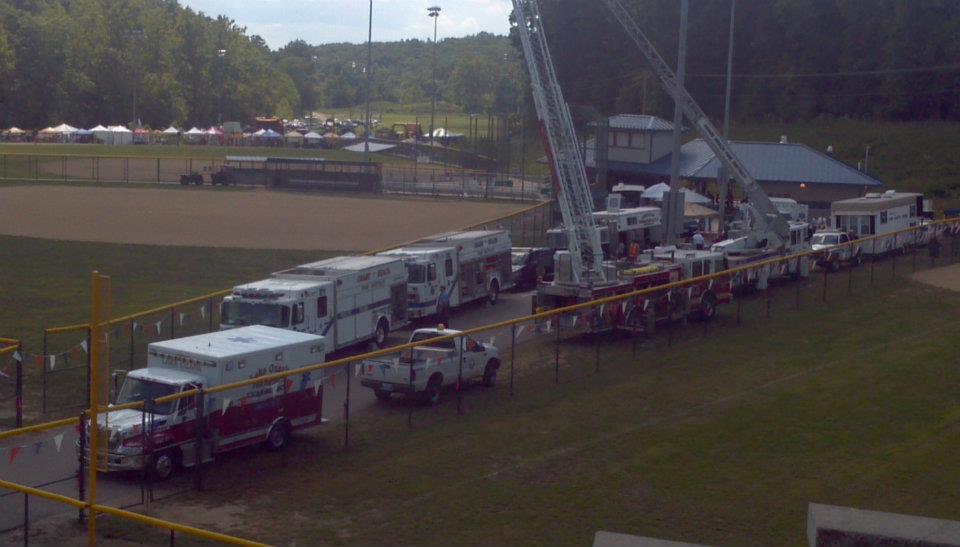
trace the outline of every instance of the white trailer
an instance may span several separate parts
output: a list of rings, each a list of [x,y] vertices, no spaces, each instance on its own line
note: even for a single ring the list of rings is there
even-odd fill
[[[409,314],[411,318],[420,318],[435,315],[443,316],[450,310],[473,301],[486,298],[492,305],[497,302],[500,291],[513,287],[511,259],[511,238],[508,232],[500,230],[456,232],[429,237],[407,246],[383,252],[378,256],[404,260],[408,274],[408,298]]]
[[[251,326],[233,330],[216,332],[148,344],[147,367],[129,372],[116,398],[118,404],[148,401],[198,388],[206,389],[260,377],[272,373],[294,370],[324,362],[327,349],[324,337],[263,326]],[[203,406],[202,460],[239,447],[262,443],[272,450],[283,448],[292,431],[322,424],[322,395],[319,373],[304,372],[281,380],[253,384],[206,397]],[[148,469],[157,481],[165,479],[179,466],[194,466],[197,460],[197,407],[195,397],[184,397],[172,402],[158,403],[151,408],[118,410],[100,414],[98,420],[102,443],[96,460],[100,468],[112,471]],[[144,440],[151,450],[144,454]]]
[[[407,323],[407,272],[401,259],[385,257],[347,256],[328,259],[275,273],[271,278],[235,287],[231,295],[225,298],[221,310],[221,329],[254,324],[259,324],[322,335],[328,338],[329,352],[370,340],[383,347],[391,329],[397,329]]]
[[[918,193],[905,193],[889,190],[883,193],[868,193],[863,197],[838,201],[831,204],[831,225],[835,230],[844,232],[855,238],[861,238],[874,235],[879,236],[872,242],[864,242],[861,248],[863,254],[880,254],[899,250],[909,246],[924,243],[911,233],[897,234],[893,232],[920,225],[924,215],[924,196]]]

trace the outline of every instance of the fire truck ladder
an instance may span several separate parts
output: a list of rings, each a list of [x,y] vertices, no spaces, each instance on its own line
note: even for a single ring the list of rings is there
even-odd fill
[[[542,24],[537,0],[512,0],[519,33],[531,82],[531,89],[552,171],[555,193],[561,212],[572,264],[573,280],[579,284],[604,281],[603,260],[600,236],[592,215],[592,198],[570,113],[557,80]]]
[[[696,128],[715,155],[742,188],[751,203],[762,216],[764,226],[755,227],[762,231],[771,247],[779,247],[789,240],[789,226],[757,182],[749,173],[699,106],[678,80],[671,68],[667,65],[633,18],[618,0],[601,0],[638,47],[650,66],[673,99],[679,103],[685,116]]]

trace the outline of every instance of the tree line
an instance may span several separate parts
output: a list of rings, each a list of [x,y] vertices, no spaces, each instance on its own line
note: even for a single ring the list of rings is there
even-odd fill
[[[757,122],[810,120],[822,117],[846,117],[878,121],[960,119],[960,3],[950,0],[741,0],[736,4],[732,112],[735,119]],[[604,112],[646,112],[672,118],[672,104],[623,30],[600,3],[575,0],[541,0],[542,15],[553,58],[568,102],[590,105]],[[691,0],[689,13],[686,87],[714,120],[722,117],[729,32],[730,0]],[[674,0],[623,0],[627,8],[667,62],[676,67],[680,1]]]

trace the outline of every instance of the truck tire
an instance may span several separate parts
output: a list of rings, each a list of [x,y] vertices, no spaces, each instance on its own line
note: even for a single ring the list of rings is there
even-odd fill
[[[439,375],[431,377],[422,395],[422,399],[423,403],[430,406],[434,406],[439,404],[441,399],[441,391],[442,379]]]
[[[490,284],[488,295],[488,302],[491,306],[496,304],[498,302],[499,296],[500,285],[498,279],[493,279]]]
[[[280,422],[273,425],[268,432],[265,444],[267,449],[273,451],[278,451],[284,448],[288,444],[290,434],[288,424],[285,422]]]
[[[381,390],[380,388],[375,388],[374,393],[376,398],[381,401],[386,401],[390,399],[391,392]]]
[[[483,377],[483,385],[486,387],[494,387],[496,384],[496,377],[500,365],[499,361],[492,359],[486,365]]]
[[[386,318],[381,318],[377,324],[374,335],[374,342],[380,350],[385,347],[389,333],[389,325]]]
[[[153,480],[157,482],[162,482],[168,479],[173,473],[177,464],[175,455],[172,450],[164,450],[155,454],[149,466],[149,472]]]

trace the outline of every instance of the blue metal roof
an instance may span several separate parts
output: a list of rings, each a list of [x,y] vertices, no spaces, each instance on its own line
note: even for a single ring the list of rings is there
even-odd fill
[[[673,123],[655,116],[630,114],[619,114],[608,117],[608,124],[610,128],[617,129],[623,129],[654,132],[663,131],[673,131]],[[589,126],[595,126],[597,122],[591,122]]]
[[[731,145],[734,152],[754,178],[760,182],[790,182],[814,184],[836,184],[873,187],[884,186],[881,181],[830,156],[798,143],[773,143],[733,141]],[[681,146],[680,173],[682,178],[712,180],[717,178],[720,163],[703,139],[696,139]],[[607,162],[610,170],[670,177],[671,158],[669,154],[650,164],[643,164],[620,162]],[[588,141],[587,164],[592,167],[594,163],[592,144]]]

